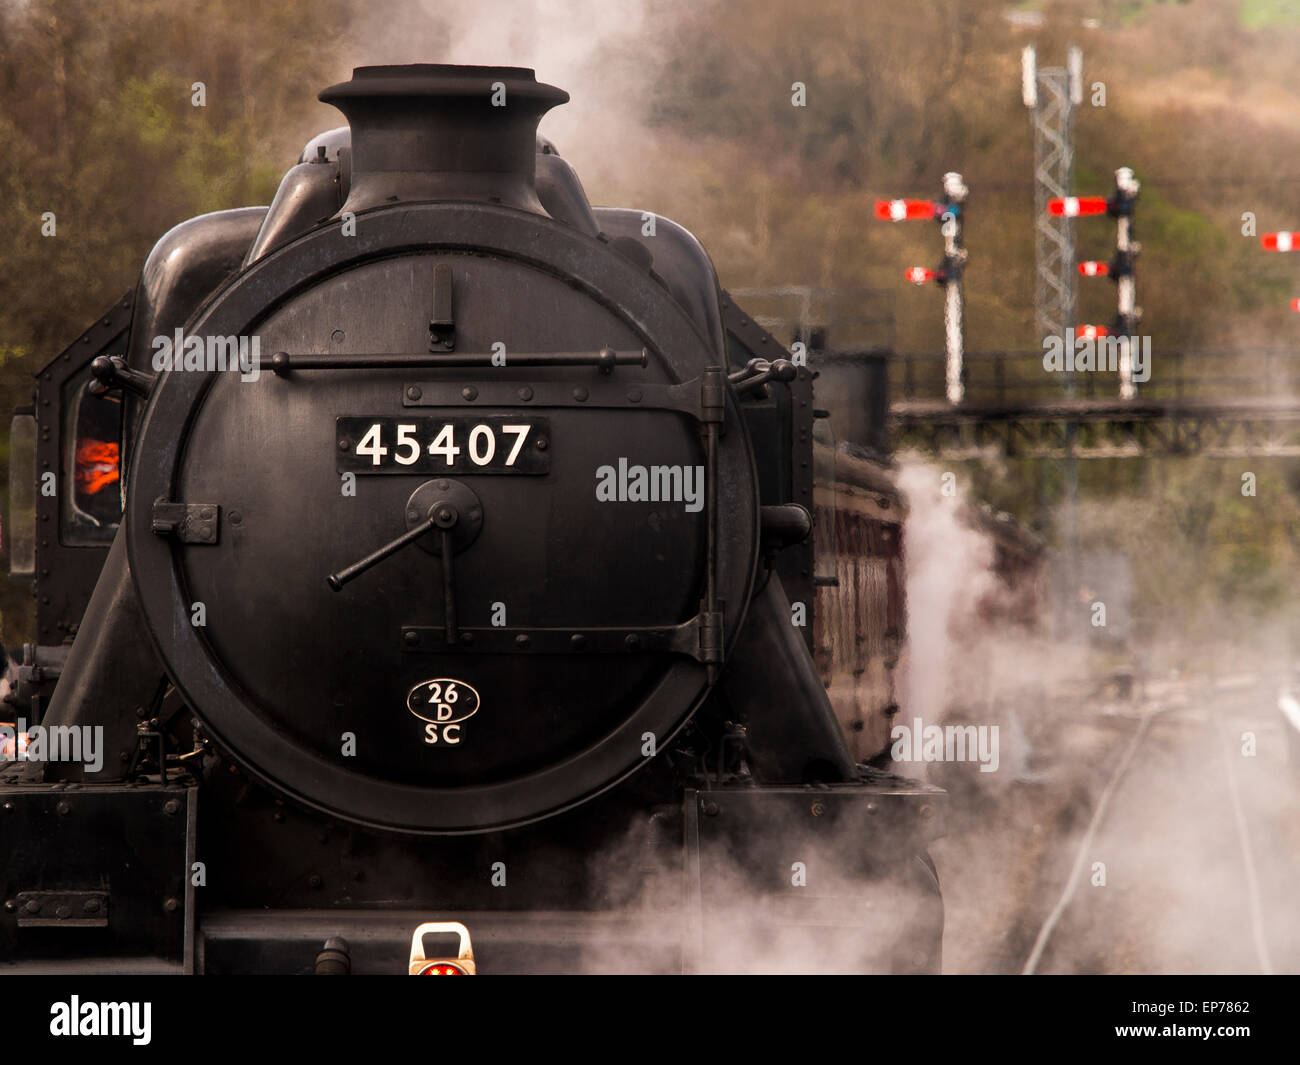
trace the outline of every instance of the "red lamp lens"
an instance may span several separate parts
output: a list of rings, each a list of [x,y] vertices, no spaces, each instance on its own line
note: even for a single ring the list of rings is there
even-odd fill
[[[438,962],[429,965],[422,969],[419,975],[466,975],[465,971],[456,964],[448,962]]]

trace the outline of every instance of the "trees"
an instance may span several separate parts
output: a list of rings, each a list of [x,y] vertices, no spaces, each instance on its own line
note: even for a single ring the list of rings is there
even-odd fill
[[[30,401],[31,373],[65,346],[99,313],[133,284],[153,242],[175,223],[205,211],[269,201],[308,131],[337,124],[337,115],[313,97],[335,74],[345,27],[346,4],[284,0],[271,6],[248,0],[196,0],[183,4],[146,0],[29,0],[0,5],[0,141],[7,158],[0,170],[0,229],[6,237],[0,271],[0,406],[6,425],[10,408]],[[23,591],[0,581],[4,639],[11,644],[26,636],[30,603]],[[7,431],[0,461],[7,468]]]

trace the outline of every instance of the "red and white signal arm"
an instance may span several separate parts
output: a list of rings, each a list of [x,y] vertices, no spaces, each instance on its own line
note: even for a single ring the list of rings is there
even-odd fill
[[[880,200],[875,202],[875,215],[878,219],[892,221],[931,219],[935,216],[935,204],[931,200],[898,199],[894,200]]]
[[[1273,233],[1266,233],[1261,236],[1261,244],[1264,250],[1280,252],[1289,252],[1293,250],[1300,250],[1300,233],[1288,231],[1280,231]]]
[[[1055,216],[1072,217],[1104,214],[1107,209],[1107,200],[1103,197],[1066,197],[1050,199],[1048,205],[1049,214]]]
[[[419,925],[413,932],[408,971],[409,975],[476,975],[476,966],[468,929],[461,922],[427,922]],[[428,934],[455,934],[458,938],[458,950],[455,957],[426,957],[423,937]]]
[[[1076,327],[1076,335],[1088,339],[1094,339],[1109,336],[1109,331],[1107,327],[1095,325],[1082,325]]]
[[[1291,300],[1291,309],[1294,311],[1300,312],[1300,298],[1296,298]]]
[[[1109,272],[1108,264],[1100,261],[1083,261],[1078,264],[1079,271],[1082,275],[1091,277],[1100,276],[1107,276]]]
[[[938,275],[935,271],[922,267],[910,267],[905,272],[905,278],[910,282],[917,285],[921,285],[931,280],[935,280]]]

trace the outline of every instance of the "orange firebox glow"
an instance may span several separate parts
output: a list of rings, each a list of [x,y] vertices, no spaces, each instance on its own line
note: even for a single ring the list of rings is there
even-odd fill
[[[78,447],[76,453],[76,481],[79,487],[84,493],[93,495],[99,492],[106,486],[119,480],[119,444],[94,440],[87,440]]]

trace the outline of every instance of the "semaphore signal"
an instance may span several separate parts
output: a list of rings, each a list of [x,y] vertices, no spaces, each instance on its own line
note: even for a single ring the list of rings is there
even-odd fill
[[[918,220],[930,220],[942,214],[941,205],[936,205],[934,201],[921,199],[897,199],[895,200],[880,200],[875,202],[875,214],[878,219],[889,221]]]
[[[1279,231],[1260,235],[1261,247],[1266,251],[1283,252],[1290,252],[1294,250],[1300,250],[1300,232],[1288,231]],[[1292,299],[1290,305],[1292,310],[1300,313],[1300,299]]]
[[[951,404],[961,402],[964,392],[964,372],[963,361],[964,327],[962,273],[968,255],[962,244],[964,205],[969,193],[960,173],[950,172],[943,176],[943,199],[938,201],[919,199],[878,200],[875,204],[875,216],[884,221],[939,220],[944,241],[944,259],[937,270],[910,266],[903,275],[910,283],[921,285],[932,280],[945,288],[946,395]]]
[[[1057,217],[1108,216],[1116,219],[1117,227],[1115,256],[1107,263],[1091,260],[1078,263],[1079,274],[1089,277],[1110,277],[1117,285],[1117,313],[1109,326],[1085,325],[1075,327],[1076,336],[1092,339],[1111,336],[1119,338],[1119,389],[1122,400],[1136,397],[1131,348],[1132,339],[1142,312],[1136,303],[1135,261],[1142,247],[1133,238],[1133,212],[1140,185],[1131,168],[1123,167],[1115,172],[1116,186],[1110,197],[1061,197],[1048,200],[1048,212]]]
[[[1108,202],[1105,197],[1065,197],[1049,199],[1048,207],[1049,214],[1060,217],[1072,217],[1107,214]]]

